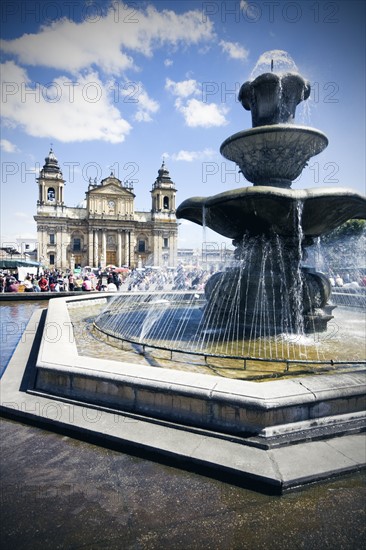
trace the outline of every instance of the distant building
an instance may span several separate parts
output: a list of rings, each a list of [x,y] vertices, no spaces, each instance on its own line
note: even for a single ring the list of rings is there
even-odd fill
[[[23,257],[27,258],[31,260],[36,260],[38,255],[37,250],[38,245],[37,243],[37,239],[29,238],[16,238],[16,244],[17,249]]]
[[[201,249],[179,248],[178,251],[178,263],[186,266],[199,267],[204,269],[208,269],[212,268],[217,269],[222,269],[231,264],[234,260],[234,252],[232,249],[228,249],[225,243],[220,244],[211,242],[203,242]]]
[[[131,184],[122,182],[112,173],[99,183],[90,180],[84,203],[81,207],[67,207],[64,201],[64,189],[65,181],[52,148],[37,179],[39,191],[36,216],[38,243],[38,260],[48,267],[63,270],[77,266],[104,267],[108,265],[135,267],[148,265],[163,266],[177,266],[177,238],[178,226],[176,218],[176,188],[164,163],[159,170],[151,191],[151,212],[135,212],[134,203],[135,195]]]

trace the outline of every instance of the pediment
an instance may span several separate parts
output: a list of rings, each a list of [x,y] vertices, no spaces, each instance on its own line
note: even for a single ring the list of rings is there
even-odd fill
[[[108,195],[108,196],[112,195],[131,199],[135,196],[130,190],[119,186],[111,182],[110,184],[99,186],[88,191],[89,197],[93,196],[97,196],[99,197],[104,195]]]

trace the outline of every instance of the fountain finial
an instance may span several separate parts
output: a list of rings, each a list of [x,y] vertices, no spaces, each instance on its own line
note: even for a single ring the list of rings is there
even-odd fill
[[[250,110],[252,114],[252,126],[255,127],[273,124],[285,124],[293,122],[297,105],[301,102],[309,98],[311,89],[310,83],[297,73],[287,73],[280,75],[273,72],[273,58],[271,61],[271,72],[263,73],[252,81],[248,81],[243,84],[239,92],[238,99],[246,110]]]

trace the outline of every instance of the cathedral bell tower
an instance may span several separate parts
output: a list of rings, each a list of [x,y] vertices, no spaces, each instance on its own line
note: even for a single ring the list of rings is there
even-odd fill
[[[164,217],[168,215],[175,217],[176,206],[175,202],[177,190],[174,183],[171,179],[169,172],[165,166],[165,162],[163,161],[162,165],[158,172],[158,176],[155,181],[151,192],[152,198],[152,218],[154,219]]]
[[[37,179],[39,190],[39,197],[37,203],[39,205],[45,205],[62,206],[64,203],[64,187],[65,181],[61,170],[58,164],[58,161],[51,147],[49,154],[45,159],[45,163],[43,167],[40,171],[39,177]]]

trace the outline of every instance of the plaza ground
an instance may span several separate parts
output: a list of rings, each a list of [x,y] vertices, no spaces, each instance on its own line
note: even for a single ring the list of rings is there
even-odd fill
[[[1,547],[27,550],[36,548],[133,550],[168,549],[194,550],[203,549],[221,550],[246,549],[332,549],[353,550],[363,547],[366,539],[366,495],[364,474],[358,473],[308,487],[279,497],[261,493],[200,474],[186,471],[114,450],[101,447],[5,419],[1,419]]]

